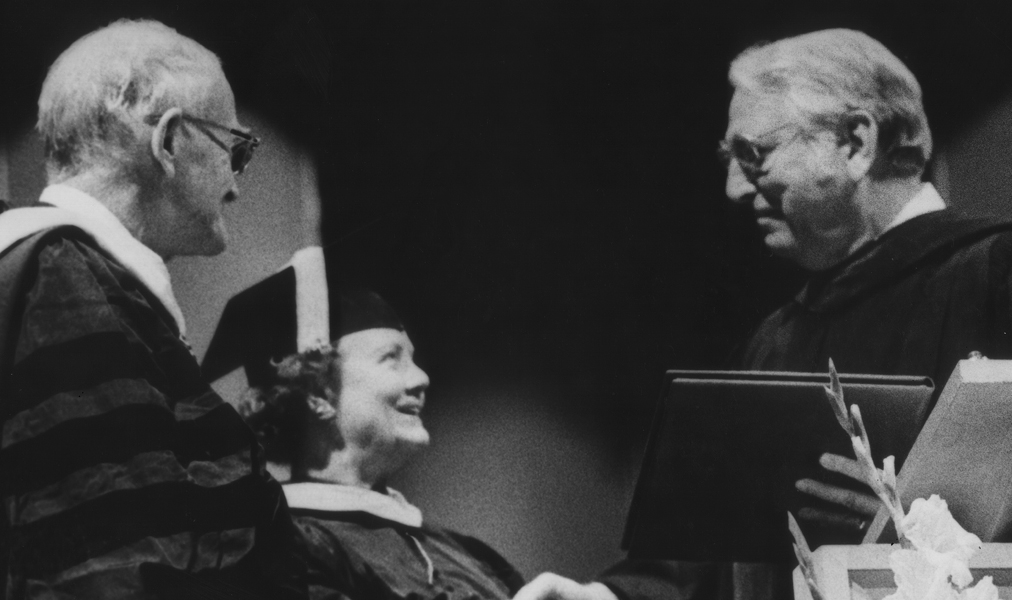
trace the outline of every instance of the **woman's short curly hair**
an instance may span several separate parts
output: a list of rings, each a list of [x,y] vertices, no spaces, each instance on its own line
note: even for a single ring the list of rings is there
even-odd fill
[[[326,345],[285,357],[276,366],[279,382],[268,388],[249,388],[240,400],[238,408],[241,415],[258,435],[265,448],[267,459],[274,462],[289,464],[296,458],[308,418],[313,418],[308,406],[309,399],[314,396],[335,405],[340,391],[341,379],[340,356],[335,346]]]

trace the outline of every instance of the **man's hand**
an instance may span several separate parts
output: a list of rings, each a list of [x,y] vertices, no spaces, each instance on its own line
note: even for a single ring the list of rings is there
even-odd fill
[[[594,582],[586,584],[581,584],[567,578],[551,573],[542,573],[518,591],[512,600],[618,600],[612,591],[601,583]]]
[[[848,526],[863,531],[882,505],[878,497],[871,494],[838,487],[810,479],[803,479],[796,482],[796,488],[802,492],[849,509],[848,511],[835,512],[815,508],[805,507],[800,509],[798,517],[804,520],[821,522],[825,524]],[[849,477],[866,484],[860,465],[856,460],[833,454],[823,454],[819,460],[821,466],[826,469]]]

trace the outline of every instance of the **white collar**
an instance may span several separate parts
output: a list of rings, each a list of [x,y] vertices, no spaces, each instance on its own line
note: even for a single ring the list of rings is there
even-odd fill
[[[406,501],[400,493],[388,487],[386,494],[363,488],[337,484],[315,482],[285,483],[283,489],[290,508],[335,512],[365,512],[383,519],[412,527],[420,527],[422,523],[422,515],[420,510]]]
[[[137,240],[103,204],[89,195],[68,185],[57,184],[44,188],[39,201],[53,207],[38,207],[16,208],[0,214],[0,252],[24,238],[49,228],[65,225],[78,227],[90,235],[100,247],[114,258],[146,287],[164,306],[176,322],[181,338],[185,339],[185,319],[172,291],[168,269],[160,256]]]
[[[921,189],[903,206],[901,210],[890,224],[886,227],[885,232],[903,223],[921,215],[945,209],[946,205],[934,186],[930,183],[924,183]]]

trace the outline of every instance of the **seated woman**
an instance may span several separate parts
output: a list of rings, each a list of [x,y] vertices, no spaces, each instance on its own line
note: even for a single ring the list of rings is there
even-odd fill
[[[289,267],[237,295],[229,302],[201,368],[211,381],[243,364],[251,387],[239,409],[264,442],[268,459],[290,465],[291,475],[283,489],[300,533],[311,598],[360,599],[507,599],[519,592],[523,600],[616,600],[615,590],[624,598],[669,598],[682,576],[661,563],[627,561],[611,572],[605,582],[584,584],[546,573],[523,588],[523,577],[501,556],[481,541],[449,531],[424,521],[420,511],[387,485],[388,479],[428,444],[429,437],[421,418],[429,377],[413,362],[413,346],[398,317],[378,295],[370,292],[328,292],[322,253],[318,248],[300,251]]]
[[[268,456],[289,463],[292,477],[283,490],[306,542],[311,597],[386,598],[435,597],[444,592],[446,598],[510,598],[524,580],[501,556],[479,541],[450,532],[423,521],[421,512],[385,483],[430,440],[420,418],[429,378],[412,360],[413,348],[405,330],[376,294],[360,293],[350,302],[378,319],[354,319],[356,327],[342,329],[336,344],[308,350],[286,358],[278,365],[279,385],[250,394],[240,408],[254,429],[264,432]]]

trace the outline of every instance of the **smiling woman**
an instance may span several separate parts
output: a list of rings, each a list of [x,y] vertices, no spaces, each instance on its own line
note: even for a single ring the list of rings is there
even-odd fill
[[[313,248],[298,252],[291,265],[230,300],[203,364],[205,376],[211,379],[243,363],[251,388],[240,403],[240,412],[261,437],[268,459],[290,465],[292,478],[282,487],[300,534],[300,558],[308,567],[310,598],[412,598],[419,597],[509,599],[523,584],[522,576],[497,553],[482,542],[422,521],[422,513],[386,482],[430,442],[422,418],[429,378],[413,361],[414,349],[403,325],[389,305],[374,292],[328,290],[322,250]]]
[[[366,329],[347,332],[331,344],[297,353],[286,358],[277,366],[279,383],[268,388],[252,388],[240,404],[240,411],[254,429],[261,433],[270,458],[291,465],[291,482],[320,481],[371,489],[385,487],[386,481],[428,444],[429,438],[420,415],[424,406],[428,377],[413,361],[413,348],[407,335],[397,324],[377,320]],[[358,305],[370,305],[390,312],[381,299],[373,293],[358,292]]]

